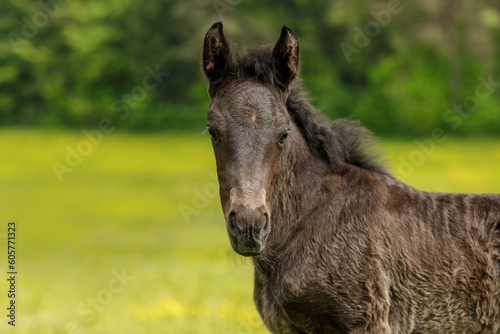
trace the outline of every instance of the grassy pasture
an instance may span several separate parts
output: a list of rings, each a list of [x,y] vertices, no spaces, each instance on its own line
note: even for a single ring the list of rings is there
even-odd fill
[[[99,145],[90,148],[91,152],[59,179],[53,169],[54,161],[66,164],[67,146],[75,150],[85,137],[77,132],[1,129],[0,134],[0,239],[1,245],[0,260],[7,273],[6,244],[7,222],[17,222],[17,317],[15,330],[7,325],[6,316],[0,324],[0,332],[37,333],[267,333],[254,308],[252,297],[253,274],[250,262],[237,257],[230,251],[218,197],[213,154],[208,137],[199,138],[197,134],[131,134],[116,133],[105,135]],[[389,166],[408,183],[422,190],[464,192],[500,192],[500,140],[467,140],[450,138],[426,153],[412,141],[382,141],[381,146],[386,151]],[[2,279],[0,285],[2,309],[7,307],[7,281]],[[403,166],[405,160],[417,162],[411,169]]]

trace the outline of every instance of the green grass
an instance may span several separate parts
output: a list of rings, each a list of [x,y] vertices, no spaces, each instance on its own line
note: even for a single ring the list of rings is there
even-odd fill
[[[67,144],[74,149],[84,137],[81,133],[2,129],[0,133],[0,229],[1,245],[0,260],[6,273],[5,235],[8,221],[17,221],[18,295],[16,301],[18,308],[16,333],[66,333],[75,324],[84,333],[268,333],[253,306],[253,276],[251,262],[241,260],[230,251],[213,175],[215,164],[208,137],[200,138],[195,134],[133,135],[114,133],[104,137],[102,143],[93,149],[72,172],[63,175],[63,183],[59,181],[51,166],[54,161],[65,163]],[[443,144],[437,144],[434,152],[403,179],[408,183],[423,190],[466,192],[500,192],[500,140],[480,141],[450,139]],[[382,145],[388,153],[394,172],[399,172],[399,157],[408,158],[418,147],[412,142],[386,141]],[[135,277],[124,285],[114,280],[113,270]],[[2,308],[7,307],[7,282],[2,278],[0,286]],[[3,315],[0,332],[10,332]],[[192,214],[181,215],[189,206]],[[95,302],[96,311],[88,305]]]
[[[392,172],[400,179],[418,189],[427,191],[473,193],[500,193],[500,139],[481,140],[475,139],[470,140],[450,138],[443,143],[436,143],[425,150],[412,141],[383,141],[382,146],[386,153],[386,161]],[[417,163],[411,166],[411,162]]]

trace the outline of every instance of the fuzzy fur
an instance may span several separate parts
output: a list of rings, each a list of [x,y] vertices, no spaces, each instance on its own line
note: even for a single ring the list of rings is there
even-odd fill
[[[340,120],[332,122],[325,121],[304,96],[293,68],[287,68],[291,63],[280,64],[280,59],[295,59],[291,57],[273,57],[273,49],[288,53],[291,49],[267,45],[238,54],[220,66],[220,76],[213,80],[209,76],[209,91],[213,101],[209,111],[209,126],[220,131],[218,142],[214,143],[224,214],[230,212],[229,190],[238,188],[245,176],[266,190],[268,203],[260,208],[263,214],[271,215],[270,235],[261,238],[266,247],[253,258],[255,269],[255,303],[264,321],[271,333],[498,333],[500,326],[500,195],[492,194],[481,195],[422,192],[404,184],[389,174],[370,151],[370,133],[353,121]],[[276,125],[289,124],[291,136],[280,149],[275,149]],[[211,54],[211,43],[206,41],[203,54]],[[220,24],[217,37],[224,39]],[[298,46],[294,39],[286,45]],[[296,37],[288,32],[287,39]]]

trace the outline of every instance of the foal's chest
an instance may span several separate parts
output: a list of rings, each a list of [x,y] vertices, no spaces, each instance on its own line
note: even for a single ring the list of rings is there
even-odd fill
[[[274,333],[343,333],[348,329],[345,325],[345,319],[341,319],[343,311],[341,306],[326,300],[325,290],[314,284],[302,286],[298,281],[295,286],[291,287],[290,282],[276,281],[272,281],[256,272],[254,296],[255,302],[258,310],[267,327]]]

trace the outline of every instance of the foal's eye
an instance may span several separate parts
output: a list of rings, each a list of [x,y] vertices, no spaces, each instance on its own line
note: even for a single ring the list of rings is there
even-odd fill
[[[217,134],[213,129],[209,128],[208,127],[208,132],[212,140],[212,141],[216,141],[217,139]]]
[[[284,132],[280,138],[279,137],[278,143],[282,145],[283,143],[284,145],[285,140],[286,140],[290,133],[290,132],[288,129],[285,133]]]

